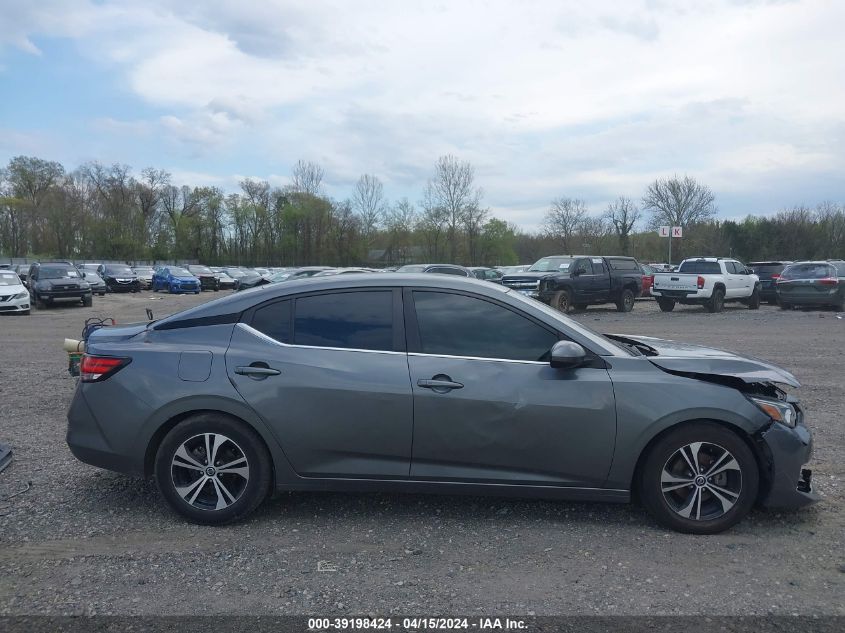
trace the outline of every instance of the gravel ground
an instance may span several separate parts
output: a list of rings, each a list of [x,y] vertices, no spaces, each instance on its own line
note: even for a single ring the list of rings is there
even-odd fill
[[[663,315],[652,301],[640,301],[629,315],[594,307],[575,318],[604,331],[652,335],[744,351],[784,366],[799,378],[809,426],[815,431],[814,483],[826,499],[816,506],[796,512],[757,512],[726,534],[699,537],[667,532],[655,526],[641,508],[619,505],[413,495],[309,493],[281,494],[243,524],[221,528],[190,526],[169,512],[152,482],[102,471],[76,461],[65,446],[65,414],[76,382],[67,375],[62,338],[78,336],[86,316],[113,316],[123,322],[143,319],[144,306],[161,316],[209,299],[211,295],[166,297],[147,293],[96,298],[94,308],[65,307],[0,318],[0,382],[3,386],[0,440],[14,445],[14,463],[0,474],[0,615],[29,614],[477,614],[818,614],[845,615],[845,467],[842,462],[845,359],[845,320],[828,311],[782,311],[765,305],[758,312],[731,306],[717,316],[689,306]]]

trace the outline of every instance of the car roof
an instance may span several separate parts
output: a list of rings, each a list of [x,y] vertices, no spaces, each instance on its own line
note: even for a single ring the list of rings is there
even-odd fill
[[[371,273],[354,273],[350,274],[293,280],[282,283],[268,284],[222,297],[165,318],[155,324],[153,329],[159,329],[165,324],[188,319],[206,318],[240,313],[261,302],[305,292],[365,288],[421,287],[448,290],[464,290],[495,298],[511,291],[506,287],[473,278],[420,273],[384,273],[376,275]]]

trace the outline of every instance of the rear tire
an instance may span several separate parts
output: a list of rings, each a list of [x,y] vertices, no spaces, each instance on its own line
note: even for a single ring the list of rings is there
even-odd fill
[[[661,297],[658,297],[657,300],[658,305],[661,311],[666,312],[672,312],[676,304],[674,300]]]
[[[191,522],[208,525],[219,525],[239,520],[254,511],[270,493],[273,476],[272,462],[268,449],[258,434],[244,423],[218,413],[205,413],[192,416],[175,426],[165,437],[158,449],[155,461],[155,477],[160,491],[171,508]],[[225,471],[219,467],[230,465]]]
[[[718,313],[722,311],[724,306],[724,290],[719,288],[715,289],[709,301],[705,305],[707,310],[712,313]]]
[[[726,530],[741,520],[751,509],[756,499],[759,486],[758,464],[749,448],[736,433],[715,423],[699,422],[685,424],[670,431],[651,448],[640,471],[639,485],[640,499],[647,510],[660,524],[681,532],[696,534],[712,534]],[[695,473],[690,465],[699,467]]]
[[[562,290],[555,293],[552,298],[551,305],[556,309],[565,314],[569,313],[572,308],[570,291],[566,290]]]
[[[790,310],[793,308],[792,304],[786,302],[780,301],[779,304],[781,310]]]
[[[621,295],[619,300],[616,304],[617,310],[619,312],[631,312],[634,306],[635,298],[634,293],[629,289],[624,289]]]

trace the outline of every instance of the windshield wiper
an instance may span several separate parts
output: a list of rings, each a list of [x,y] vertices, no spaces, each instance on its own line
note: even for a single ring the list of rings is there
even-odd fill
[[[658,356],[659,354],[656,349],[638,340],[615,334],[605,334],[605,336],[624,345],[642,355],[647,356]]]

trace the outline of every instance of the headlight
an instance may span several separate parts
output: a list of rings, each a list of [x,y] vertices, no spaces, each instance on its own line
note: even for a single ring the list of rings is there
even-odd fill
[[[760,398],[751,397],[750,400],[762,411],[773,420],[781,423],[791,428],[795,428],[797,417],[795,409],[791,404],[785,402]]]
[[[12,298],[17,299],[21,299],[25,298],[29,296],[27,292],[22,292],[17,294]]]
[[[86,289],[90,289],[91,285],[87,282],[80,282],[80,288],[84,290]]]

